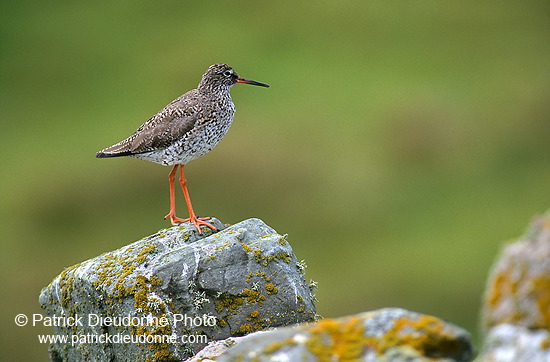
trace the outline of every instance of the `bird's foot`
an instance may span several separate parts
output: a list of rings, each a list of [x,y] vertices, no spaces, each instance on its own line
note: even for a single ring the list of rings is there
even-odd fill
[[[205,221],[210,219],[210,217],[201,218],[194,217],[187,220],[193,223],[193,224],[200,234],[202,233],[201,230],[200,225],[203,225],[213,230],[214,231],[218,231],[218,229],[216,227],[209,223],[205,222]]]
[[[170,213],[165,216],[165,217],[170,219],[172,225],[176,226],[181,223],[190,222],[192,222],[195,227],[199,233],[199,234],[203,234],[201,230],[200,225],[203,225],[208,227],[214,231],[219,231],[216,227],[209,223],[205,222],[206,220],[210,220],[210,217],[200,218],[199,218],[195,216],[185,219],[179,218],[174,215],[175,214]]]

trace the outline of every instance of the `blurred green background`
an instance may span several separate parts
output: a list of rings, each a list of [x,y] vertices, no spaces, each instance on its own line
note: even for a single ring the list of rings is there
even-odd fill
[[[308,263],[307,276],[318,282],[318,313],[329,318],[392,305],[442,317],[471,330],[479,343],[478,316],[486,275],[502,242],[520,235],[532,217],[550,207],[550,71],[549,1],[359,1],[273,2],[261,1],[201,2],[183,1],[51,2],[24,1],[3,3],[0,18],[1,205],[1,351],[8,360],[46,361],[48,347],[37,343],[37,333],[52,333],[52,328],[16,327],[12,318],[19,313],[40,313],[38,293],[64,268],[147,236],[170,225],[161,218],[168,212],[167,167],[132,159],[94,159],[95,152],[124,138],[175,97],[195,87],[209,64],[227,62],[242,76],[271,84],[269,89],[238,85],[231,91],[238,110],[231,131],[213,152],[187,166],[186,173],[195,209],[200,216],[215,216],[229,224],[256,216],[288,237],[297,255]],[[185,215],[183,198],[178,194],[179,215]]]

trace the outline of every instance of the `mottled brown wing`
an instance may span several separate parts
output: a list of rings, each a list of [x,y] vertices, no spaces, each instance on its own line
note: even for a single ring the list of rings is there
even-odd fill
[[[193,128],[198,117],[194,114],[181,115],[172,113],[164,117],[153,126],[149,127],[146,127],[133,135],[132,139],[129,143],[129,151],[133,154],[143,153],[166,148]]]
[[[178,107],[171,107],[174,102],[162,110],[142,125],[128,138],[120,142],[97,153],[97,158],[128,156],[157,150],[166,148],[175,141],[183,136],[192,129],[199,117],[199,109],[190,105],[184,108]]]

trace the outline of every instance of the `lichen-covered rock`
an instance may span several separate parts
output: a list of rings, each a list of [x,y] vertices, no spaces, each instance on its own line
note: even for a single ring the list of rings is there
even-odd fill
[[[209,344],[194,356],[184,361],[186,362],[209,362],[216,361],[218,357],[230,348],[234,347],[242,341],[248,336],[258,335],[263,333],[267,333],[267,331],[258,331],[250,334],[246,336],[238,337],[232,337],[222,340],[218,340],[210,342]]]
[[[532,330],[522,326],[516,326],[508,324],[501,324],[490,329],[485,339],[484,351],[479,361],[482,362],[516,362],[520,361],[539,362],[545,362],[550,361],[550,332],[543,329]]]
[[[486,334],[481,361],[511,362],[516,361],[550,361],[550,211],[543,216],[535,218],[525,235],[518,240],[507,245],[501,253],[490,275],[484,300],[484,305],[482,319]]]
[[[536,329],[546,329],[550,331],[550,211],[544,216],[536,218],[524,236],[517,241],[506,246],[499,257],[489,278],[487,290],[484,302],[483,325],[487,328],[504,323]]]
[[[199,235],[192,225],[187,224],[167,229],[117,250],[99,256],[66,269],[42,290],[39,300],[48,317],[60,322],[53,325],[56,334],[68,338],[50,346],[50,358],[55,361],[177,361],[193,355],[210,341],[240,335],[274,326],[281,326],[315,319],[315,309],[312,296],[303,275],[303,267],[298,263],[287,240],[256,218],[227,227],[215,219],[211,222],[222,231],[215,233],[205,227]]]
[[[420,314],[397,308],[388,308],[336,319],[323,319],[316,322],[251,334],[238,340],[231,340],[231,344],[235,344],[217,357],[216,362],[241,361],[368,361],[412,361],[416,362],[471,361],[473,353],[469,334],[462,329],[432,316]],[[211,355],[204,355],[200,357],[215,358]]]

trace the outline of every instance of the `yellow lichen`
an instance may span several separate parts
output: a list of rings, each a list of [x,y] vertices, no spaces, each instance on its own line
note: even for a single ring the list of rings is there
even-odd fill
[[[89,273],[96,278],[92,284],[104,297],[96,302],[105,308],[110,308],[128,298],[133,298],[135,307],[140,309],[144,313],[151,313],[156,316],[163,316],[166,310],[163,301],[157,298],[149,298],[154,287],[162,285],[162,279],[154,276],[148,278],[143,275],[137,275],[133,278],[137,266],[145,262],[150,254],[156,250],[156,245],[147,244],[139,247],[139,252],[136,250],[137,246],[131,246],[119,251],[105,254],[89,263],[95,263],[89,269]],[[61,303],[65,308],[70,305],[75,282],[75,271],[80,265],[75,265],[62,272],[59,281],[62,294]],[[171,324],[164,327],[154,325],[146,327],[135,325],[129,325],[130,333],[137,335],[172,335]],[[152,343],[142,347],[152,351],[156,351],[153,358],[145,357],[152,361],[172,361],[173,357],[166,344]]]
[[[266,297],[258,291],[246,288],[245,288],[242,293],[246,298],[248,304],[252,304],[257,303],[261,306],[264,300],[265,302],[266,298]]]
[[[336,360],[341,361],[359,361],[368,339],[363,335],[364,329],[363,321],[359,318],[353,317],[343,321],[339,320],[329,319],[321,320],[308,331],[312,335],[306,343],[308,350],[314,354],[320,362],[327,362]]]
[[[240,326],[238,332],[236,333],[241,334],[246,334],[252,332],[253,330],[252,326],[249,324],[244,324]]]
[[[216,312],[221,313],[225,309],[232,314],[236,314],[240,308],[243,303],[243,297],[227,294],[222,294],[219,300],[215,304]]]
[[[155,362],[170,362],[174,361],[174,356],[168,351],[164,349],[164,350],[158,351],[154,354],[154,358],[153,356]]]
[[[286,263],[290,263],[292,259],[291,255],[287,252],[283,251],[280,251],[275,254],[267,256],[263,255],[262,250],[260,249],[254,249],[254,260],[258,263],[266,267],[269,263],[273,261],[277,262],[280,260],[284,261]]]
[[[550,275],[539,275],[532,278],[533,292],[535,300],[538,310],[539,318],[536,323],[537,325],[531,327],[542,328],[550,330]]]
[[[284,234],[279,237],[278,241],[280,245],[286,245],[288,243],[286,239],[288,235],[289,234]]]
[[[272,354],[276,352],[280,349],[286,346],[295,345],[296,343],[293,339],[289,338],[284,340],[271,343],[265,348],[261,351],[265,354]]]
[[[494,308],[500,300],[502,296],[503,288],[505,284],[505,277],[503,273],[499,273],[494,279],[491,286],[490,287],[487,299],[488,305]]]
[[[384,354],[387,350],[395,347],[406,346],[418,351],[418,355],[429,356],[441,350],[443,345],[445,354],[456,354],[461,347],[459,342],[454,340],[454,336],[445,334],[443,321],[431,316],[422,315],[417,318],[402,317],[394,320],[391,328],[383,336],[364,336],[364,321],[356,316],[343,320],[326,319],[318,321],[314,326],[309,329],[310,337],[305,344],[308,350],[314,354],[319,361],[358,361],[363,356],[365,348],[371,348],[380,355]]]
[[[267,260],[270,261],[277,261],[281,260],[288,264],[290,263],[292,258],[290,254],[286,252],[282,251],[279,252],[273,255],[268,256]]]
[[[405,316],[395,320],[391,329],[382,338],[377,341],[377,351],[381,354],[390,348],[397,346],[408,346],[419,352],[420,355],[429,356],[433,353],[444,348],[446,353],[455,355],[460,351],[461,345],[455,338],[455,336],[443,333],[444,325],[442,321],[435,317],[426,315],[421,315],[416,320]]]
[[[156,286],[162,285],[162,279],[159,278],[155,276],[151,276],[149,279],[149,283],[150,281],[151,285]]]
[[[266,291],[267,289],[268,294],[276,294],[278,292],[278,288],[272,283],[268,283],[265,285]]]

